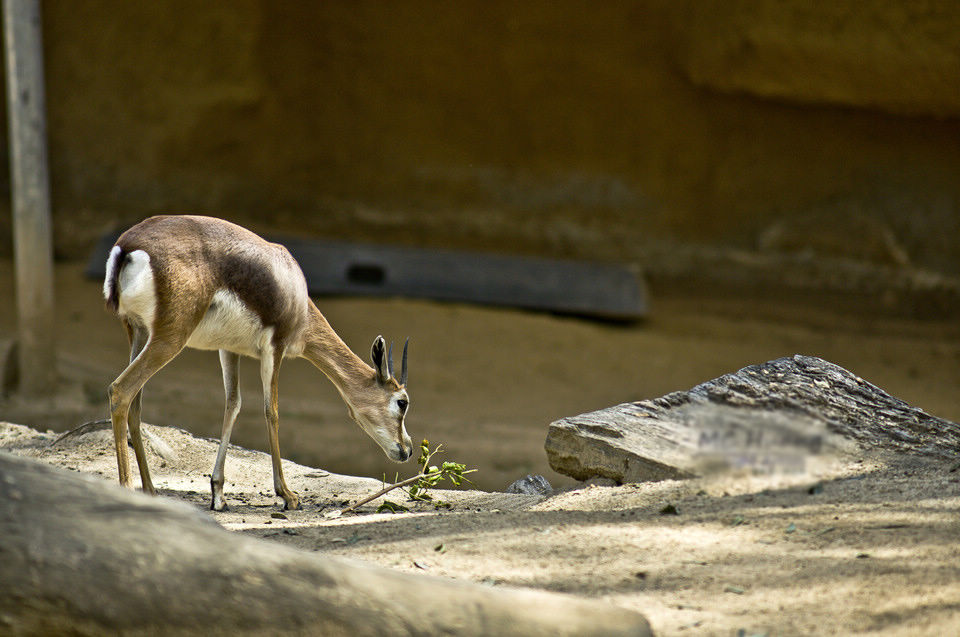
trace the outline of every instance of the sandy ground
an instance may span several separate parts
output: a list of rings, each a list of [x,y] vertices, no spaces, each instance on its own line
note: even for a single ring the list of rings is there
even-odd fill
[[[272,491],[269,457],[262,453],[234,447],[228,457],[227,512],[209,514],[226,528],[307,550],[357,558],[391,568],[500,586],[531,587],[598,599],[643,612],[659,634],[752,634],[781,635],[837,634],[944,635],[960,632],[960,521],[960,472],[948,464],[931,464],[908,459],[846,459],[812,474],[784,476],[725,476],[614,487],[583,485],[545,497],[471,491],[433,491],[450,509],[407,502],[411,513],[374,514],[376,501],[351,514],[331,518],[330,514],[381,487],[375,480],[342,476],[285,461],[288,482],[303,496],[303,510],[283,512]],[[210,466],[217,444],[172,427],[147,426],[154,481],[163,496],[181,499],[207,510]],[[57,434],[1,423],[0,448],[45,462],[114,479],[115,463],[109,430],[57,440]],[[406,502],[396,491],[385,497],[395,502]],[[677,514],[663,512],[671,504]]]
[[[404,300],[325,299],[319,305],[350,346],[365,354],[376,333],[398,341],[411,335],[409,432],[447,447],[447,458],[475,466],[478,487],[495,492],[526,473],[543,473],[560,491],[548,498],[477,492],[449,496],[453,510],[361,515],[330,519],[323,514],[378,487],[380,481],[339,478],[326,472],[376,477],[413,474],[414,465],[392,465],[348,419],[335,390],[302,360],[286,363],[281,378],[281,448],[285,457],[307,466],[287,465],[292,484],[305,498],[305,509],[276,519],[268,459],[255,451],[234,450],[227,463],[229,513],[213,514],[225,527],[308,549],[356,557],[391,567],[499,585],[527,586],[597,598],[644,612],[660,634],[865,634],[960,634],[959,470],[903,458],[851,460],[810,476],[714,476],[709,479],[613,487],[579,485],[550,471],[542,448],[547,424],[556,418],[678,390],[753,363],[795,353],[814,354],[837,363],[928,412],[953,420],[960,420],[960,325],[955,321],[910,321],[847,313],[784,299],[674,296],[657,290],[651,319],[636,326],[612,326],[532,313]],[[63,387],[55,399],[29,402],[13,396],[0,404],[0,419],[60,431],[106,415],[105,388],[125,364],[127,346],[118,322],[103,310],[98,283],[82,279],[78,264],[58,265],[59,373]],[[217,436],[223,401],[216,355],[189,351],[159,373],[145,391],[144,420],[181,427],[201,436]],[[150,460],[164,494],[206,506],[215,445],[161,426],[152,430],[164,455]],[[7,427],[0,444],[46,461],[115,479],[116,469],[108,435],[99,432],[48,447],[56,437]],[[245,360],[240,375],[246,402],[233,442],[262,449],[265,439],[255,365]],[[13,299],[9,263],[0,263],[0,298]],[[12,303],[0,317],[0,338],[14,334]],[[680,515],[660,514],[671,503]]]

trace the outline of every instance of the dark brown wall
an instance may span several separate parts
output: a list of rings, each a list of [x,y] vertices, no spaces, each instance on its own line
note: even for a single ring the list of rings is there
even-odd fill
[[[44,3],[51,160],[59,253],[80,255],[105,224],[163,211],[207,211],[253,224],[326,236],[614,259],[633,259],[649,242],[662,240],[777,249],[806,249],[960,271],[953,240],[960,231],[960,9],[941,3],[874,2],[855,11],[791,2],[442,2],[204,3],[76,2],[60,0]]]

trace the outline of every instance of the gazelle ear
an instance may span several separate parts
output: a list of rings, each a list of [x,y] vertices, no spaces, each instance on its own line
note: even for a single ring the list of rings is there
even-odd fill
[[[385,342],[382,336],[377,336],[373,343],[371,351],[371,357],[377,376],[377,380],[381,383],[386,382],[390,376],[388,359],[385,350]]]

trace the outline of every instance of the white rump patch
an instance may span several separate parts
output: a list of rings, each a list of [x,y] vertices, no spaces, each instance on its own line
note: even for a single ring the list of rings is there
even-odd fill
[[[265,328],[256,314],[246,306],[238,296],[229,290],[221,289],[215,292],[209,308],[187,342],[188,347],[205,350],[217,350],[222,349],[258,358],[266,347],[270,347],[274,328]]]
[[[150,263],[150,256],[143,250],[136,250],[127,254],[127,261],[121,265],[118,281],[119,303],[119,314],[136,318],[152,332],[157,303],[154,277]],[[111,251],[111,258],[107,266],[117,261]],[[108,268],[107,277],[111,275]],[[120,250],[117,246],[113,250]]]

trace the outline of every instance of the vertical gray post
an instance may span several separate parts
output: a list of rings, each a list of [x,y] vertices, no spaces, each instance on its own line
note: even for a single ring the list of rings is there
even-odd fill
[[[40,6],[39,0],[3,0],[4,40],[5,44],[14,247],[19,333],[19,367],[21,391],[29,397],[52,393],[56,382],[55,359],[52,238],[47,164]]]

